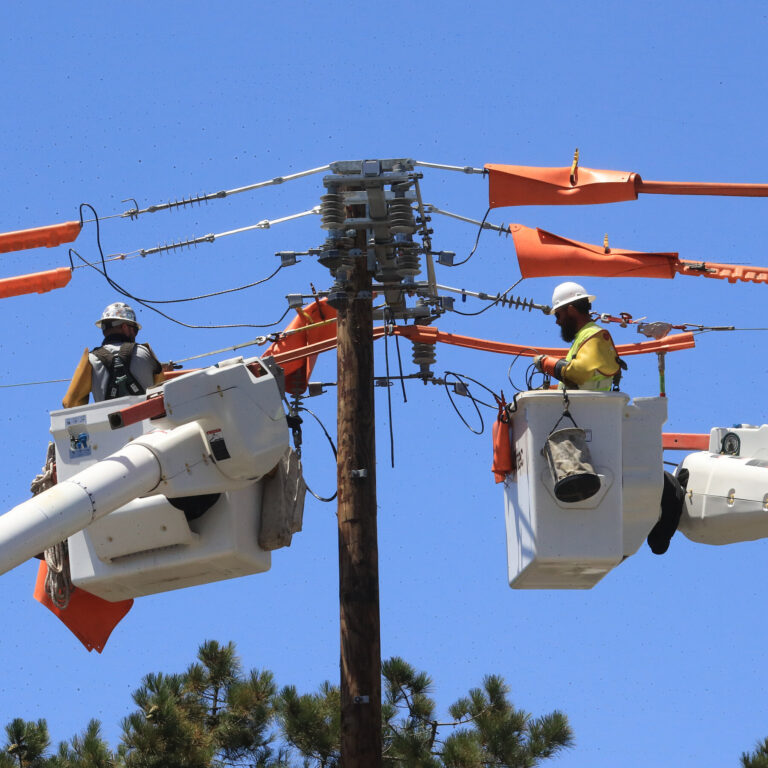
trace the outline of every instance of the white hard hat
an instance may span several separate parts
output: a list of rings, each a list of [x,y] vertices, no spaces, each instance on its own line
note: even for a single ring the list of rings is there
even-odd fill
[[[554,290],[552,298],[552,307],[549,314],[554,314],[557,309],[582,299],[586,299],[591,302],[596,298],[594,295],[589,295],[583,286],[574,282],[565,282],[558,285]]]
[[[134,310],[127,304],[121,302],[117,302],[109,305],[105,308],[100,319],[94,325],[101,326],[104,321],[121,321],[132,325],[141,330],[141,326],[136,320],[136,316]]]

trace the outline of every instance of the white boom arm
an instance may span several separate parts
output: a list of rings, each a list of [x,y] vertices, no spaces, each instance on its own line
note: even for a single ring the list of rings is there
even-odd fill
[[[165,383],[163,390],[168,417],[164,421],[179,425],[167,431],[157,430],[137,437],[122,448],[0,516],[0,573],[4,573],[134,499],[155,493],[173,497],[224,492],[248,486],[273,468],[288,446],[288,432],[277,383],[265,368],[257,378],[241,359],[196,372]],[[223,453],[214,449],[214,441],[227,446]]]

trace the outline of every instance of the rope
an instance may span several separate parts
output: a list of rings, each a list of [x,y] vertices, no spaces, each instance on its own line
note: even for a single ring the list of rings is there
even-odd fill
[[[327,439],[331,447],[335,459],[337,459],[337,450],[332,438],[322,422],[314,412],[304,406],[299,406],[295,409],[298,411],[303,411],[309,414],[314,418],[321,428]],[[308,492],[319,501],[324,502],[332,502],[337,496],[338,491],[335,491],[331,497],[323,497],[315,493],[304,479]]]
[[[47,571],[44,587],[49,598],[56,607],[63,610],[68,607],[73,587],[71,580],[69,564],[68,543],[64,540],[45,550],[44,557],[47,567]],[[55,444],[50,442],[47,449],[46,460],[41,473],[34,478],[30,486],[31,493],[35,496],[53,487],[56,483]]]

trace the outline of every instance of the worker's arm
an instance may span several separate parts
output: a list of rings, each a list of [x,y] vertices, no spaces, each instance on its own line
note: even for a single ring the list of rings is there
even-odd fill
[[[67,391],[62,401],[63,407],[68,408],[84,405],[88,403],[92,382],[92,370],[89,358],[89,351],[87,347],[82,356],[74,373]]]

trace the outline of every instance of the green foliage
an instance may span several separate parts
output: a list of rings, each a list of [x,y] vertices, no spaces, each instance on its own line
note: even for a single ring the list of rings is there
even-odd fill
[[[16,718],[5,727],[7,742],[4,749],[5,765],[20,768],[43,768],[46,764],[46,752],[51,743],[46,721],[42,719],[35,722]]]
[[[536,719],[523,710],[517,710],[508,698],[509,689],[500,676],[486,676],[482,688],[475,688],[449,708],[452,722],[440,723],[435,717],[433,700],[428,696],[433,681],[424,673],[418,673],[402,659],[393,658],[383,664],[384,690],[384,755],[386,764],[400,768],[531,768],[540,762],[573,745],[573,735],[565,715],[557,711]],[[446,737],[445,730],[451,731]]]
[[[768,768],[768,737],[762,741],[756,744],[755,751],[751,753],[742,753],[740,760],[743,768]]]
[[[48,768],[113,768],[117,765],[116,757],[101,736],[101,725],[98,720],[92,719],[82,734],[73,737],[70,744],[63,742],[59,743],[58,754],[49,760]]]
[[[340,768],[340,691],[327,681],[314,693],[300,694],[294,685],[278,689],[271,672],[254,669],[244,673],[233,642],[223,645],[210,639],[200,646],[196,661],[181,674],[149,673],[132,696],[136,710],[123,720],[121,742],[114,754],[101,736],[100,723],[92,719],[82,733],[59,745],[56,755],[47,755],[50,743],[46,721],[28,722],[17,718],[6,726],[7,743],[0,753],[0,768],[299,768]],[[515,708],[509,698],[509,689],[500,676],[489,676],[450,707],[450,722],[442,722],[437,718],[431,677],[396,656],[383,662],[382,736],[384,765],[388,768],[531,768],[573,744],[573,736],[565,714],[556,711],[538,718]],[[742,755],[743,768],[768,768],[768,739],[751,755]]]
[[[319,768],[335,768],[339,765],[340,755],[340,690],[326,681],[322,684],[318,693],[298,695],[295,686],[286,686],[280,692],[275,701],[275,707],[285,741],[305,758],[305,765],[313,765]]]

